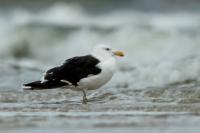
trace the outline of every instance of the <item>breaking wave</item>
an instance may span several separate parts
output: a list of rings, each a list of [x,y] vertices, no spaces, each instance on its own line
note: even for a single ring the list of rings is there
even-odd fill
[[[0,13],[0,61],[5,65],[10,63],[24,67],[36,66],[42,69],[59,64],[67,58],[77,55],[81,55],[89,52],[94,45],[101,43],[105,43],[111,45],[117,49],[124,50],[126,54],[125,59],[119,59],[119,66],[120,71],[116,74],[111,83],[108,84],[109,87],[129,87],[129,89],[144,89],[150,87],[156,87],[165,86],[170,84],[188,81],[199,81],[200,69],[200,30],[200,15],[197,13],[187,13],[181,12],[173,13],[145,13],[132,10],[113,11],[106,14],[91,14],[84,10],[81,6],[65,4],[57,4],[52,7],[35,12],[21,9]],[[32,80],[39,77],[41,72],[38,72],[36,76],[29,76],[27,79],[27,74],[22,73],[19,81],[19,76],[15,77],[11,74],[13,82],[19,86],[23,82]],[[1,78],[2,82],[10,78],[8,74],[7,77]],[[10,66],[11,71],[14,68]],[[0,66],[3,68],[6,66]]]

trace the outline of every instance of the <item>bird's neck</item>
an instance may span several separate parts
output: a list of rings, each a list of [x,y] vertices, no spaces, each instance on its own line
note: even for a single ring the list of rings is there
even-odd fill
[[[92,53],[92,57],[93,56],[101,61],[103,61],[103,62],[115,57],[107,55],[106,54],[98,53]]]

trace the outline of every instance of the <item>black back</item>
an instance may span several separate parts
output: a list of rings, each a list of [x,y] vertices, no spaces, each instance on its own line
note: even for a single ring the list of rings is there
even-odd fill
[[[65,80],[71,83],[76,86],[79,81],[83,78],[87,77],[89,75],[96,75],[100,73],[101,71],[101,69],[96,66],[100,61],[91,55],[88,55],[84,56],[74,57],[67,60],[65,62],[63,65],[53,68],[47,71],[46,75],[45,76],[45,80],[50,81],[56,81]]]

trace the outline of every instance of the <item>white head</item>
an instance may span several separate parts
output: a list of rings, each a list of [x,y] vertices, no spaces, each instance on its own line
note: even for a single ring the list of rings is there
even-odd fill
[[[121,51],[117,51],[115,50],[111,47],[107,45],[98,45],[96,46],[95,46],[92,52],[92,53],[94,56],[101,57],[103,59],[109,58],[112,57],[118,57],[116,56],[123,57],[124,55],[125,54]]]

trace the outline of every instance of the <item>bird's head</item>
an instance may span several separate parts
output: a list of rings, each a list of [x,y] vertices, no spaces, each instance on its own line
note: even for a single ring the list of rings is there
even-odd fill
[[[99,45],[95,46],[93,50],[93,54],[101,56],[105,58],[112,57],[123,57],[124,55],[125,54],[121,51],[115,50],[111,47],[107,45]]]

